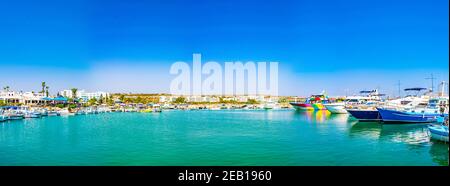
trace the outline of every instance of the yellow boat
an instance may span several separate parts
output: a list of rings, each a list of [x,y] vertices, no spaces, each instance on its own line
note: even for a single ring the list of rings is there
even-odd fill
[[[143,109],[145,110],[140,110],[140,112],[145,113],[149,113],[154,111],[151,109]]]

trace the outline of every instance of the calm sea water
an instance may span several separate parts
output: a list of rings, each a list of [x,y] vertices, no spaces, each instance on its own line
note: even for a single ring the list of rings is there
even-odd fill
[[[168,111],[160,113],[110,113],[94,115],[59,117],[46,117],[39,119],[27,119],[20,121],[12,121],[0,123],[0,165],[448,165],[448,144],[430,141],[427,135],[426,125],[383,125],[376,123],[359,123],[345,115],[331,115],[327,112],[297,112],[290,109],[280,111]]]

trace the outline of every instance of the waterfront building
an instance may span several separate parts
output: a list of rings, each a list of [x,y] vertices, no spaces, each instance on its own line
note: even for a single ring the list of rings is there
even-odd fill
[[[83,101],[87,101],[94,98],[98,100],[98,99],[103,98],[109,97],[110,95],[109,93],[101,91],[93,92],[87,92],[84,90],[80,90],[76,92],[76,98],[79,98],[83,100]],[[71,90],[63,90],[59,92],[60,95],[69,98],[74,98],[73,94]]]
[[[43,93],[28,92],[6,91],[1,91],[0,94],[0,100],[12,104],[23,104],[27,105],[32,104],[42,104],[46,102],[48,100],[42,99],[45,97]]]
[[[19,103],[21,98],[20,93],[21,92],[9,91],[1,91],[0,94],[0,100],[10,103]]]

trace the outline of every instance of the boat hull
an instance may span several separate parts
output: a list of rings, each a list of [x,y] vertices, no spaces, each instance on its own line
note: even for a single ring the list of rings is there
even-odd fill
[[[430,134],[431,139],[441,141],[448,142],[449,140],[449,138],[448,127],[441,126],[437,126],[429,125],[428,127]]]
[[[19,120],[24,119],[24,116],[22,115],[13,115],[15,116],[10,116],[9,115],[8,120]]]
[[[382,117],[381,116],[377,110],[365,110],[351,109],[346,110],[355,118],[359,120],[360,121],[369,122],[378,121],[382,121]]]
[[[326,110],[325,106],[321,103],[316,103],[312,104],[306,103],[289,103],[297,110],[301,111],[305,111],[322,110]]]
[[[346,109],[345,108],[345,104],[338,104],[334,103],[336,104],[324,104],[325,107],[330,113],[335,114],[346,114],[348,113]]]
[[[388,123],[427,123],[436,122],[437,120],[437,115],[433,114],[427,115],[428,114],[411,113],[393,110],[387,109],[377,108],[377,109],[381,116],[383,120],[383,122]]]
[[[303,111],[309,111],[314,110],[314,109],[311,104],[303,103],[290,103],[296,110]]]
[[[315,110],[327,110],[325,106],[321,103],[316,103],[312,104],[312,106],[314,109]]]

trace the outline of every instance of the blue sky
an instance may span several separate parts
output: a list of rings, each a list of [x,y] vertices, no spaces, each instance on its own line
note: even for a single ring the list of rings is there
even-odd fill
[[[448,1],[444,0],[386,0],[296,1],[216,0],[212,1],[200,0],[193,1],[171,0],[85,1],[44,1],[6,0],[0,2],[0,66],[2,70],[1,87],[8,85],[17,90],[39,90],[40,82],[45,80],[53,92],[74,87],[93,91],[100,90],[115,92],[168,92],[172,77],[169,73],[170,65],[176,61],[192,62],[192,53],[202,53],[203,62],[212,60],[220,62],[233,61],[276,61],[280,63],[279,91],[280,95],[310,95],[325,90],[331,95],[342,95],[346,92],[353,93],[363,89],[380,88],[384,93],[397,94],[396,82],[400,79],[403,88],[415,86],[427,87],[430,83],[424,78],[433,73],[437,78],[436,82],[449,79],[448,52],[449,48]]]

